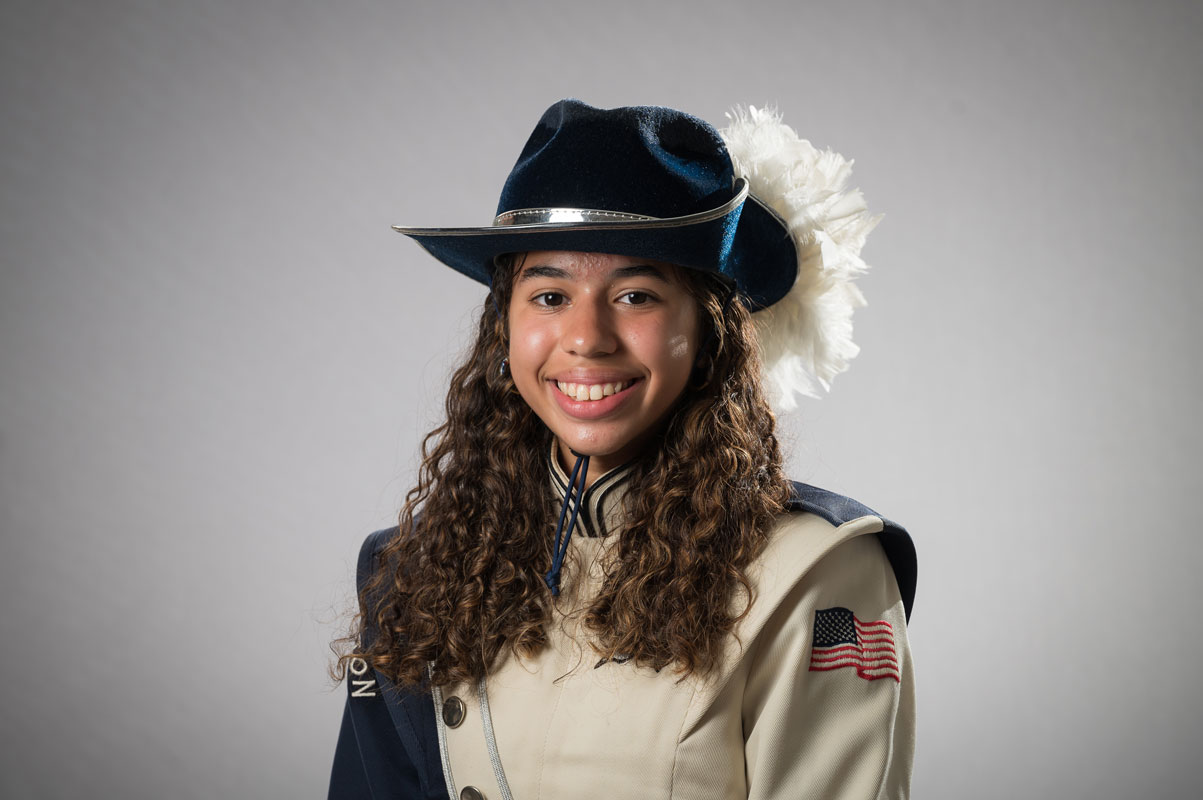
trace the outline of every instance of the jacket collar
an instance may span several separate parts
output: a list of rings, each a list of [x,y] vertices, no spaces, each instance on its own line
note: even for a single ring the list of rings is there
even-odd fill
[[[631,461],[613,469],[596,479],[585,491],[578,519],[577,535],[583,534],[588,537],[604,537],[621,529],[626,517],[625,500],[634,470],[635,461]],[[569,479],[561,467],[557,454],[557,443],[553,440],[548,456],[550,483],[553,494],[558,504],[562,504],[568,489]]]

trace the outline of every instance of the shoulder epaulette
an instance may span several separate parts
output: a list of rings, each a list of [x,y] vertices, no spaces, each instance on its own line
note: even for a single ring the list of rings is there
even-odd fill
[[[816,514],[837,527],[852,520],[867,516],[873,516],[881,519],[884,527],[877,535],[895,574],[908,622],[912,610],[917,581],[917,556],[913,542],[906,529],[855,500],[835,493],[799,482],[791,482],[790,510]]]

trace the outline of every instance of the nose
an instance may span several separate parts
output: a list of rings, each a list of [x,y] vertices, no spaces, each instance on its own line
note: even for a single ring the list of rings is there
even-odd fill
[[[561,346],[564,351],[581,357],[594,358],[611,354],[617,349],[618,340],[608,306],[603,299],[580,298],[562,318],[564,322],[561,339]]]

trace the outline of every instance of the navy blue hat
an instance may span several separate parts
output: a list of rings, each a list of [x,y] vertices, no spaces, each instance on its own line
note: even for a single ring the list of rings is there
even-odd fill
[[[396,227],[449,267],[488,285],[495,258],[500,254],[538,250],[570,250],[644,257],[716,274],[735,284],[753,310],[771,305],[786,295],[797,277],[798,265],[794,242],[783,220],[749,193],[746,181],[735,176],[731,157],[718,131],[701,119],[669,108],[640,106],[604,110],[570,99],[556,103],[544,113],[504,184],[493,225],[485,227],[439,228]]]

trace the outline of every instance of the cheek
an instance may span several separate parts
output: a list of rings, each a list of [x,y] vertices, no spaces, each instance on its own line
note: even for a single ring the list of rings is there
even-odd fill
[[[699,319],[699,310],[696,303],[691,302],[680,310],[671,323],[670,329],[665,331],[667,346],[667,356],[672,362],[685,365],[686,371],[691,370],[699,351],[701,325]]]
[[[536,327],[516,328],[511,334],[509,345],[512,358],[516,356],[522,359],[534,359],[543,357],[549,350],[555,338],[549,331]]]
[[[677,333],[666,340],[663,353],[661,367],[666,382],[678,391],[684,388],[692,372],[694,363],[696,359],[697,343],[696,338],[690,333]]]
[[[690,338],[684,333],[670,339],[668,343],[668,352],[669,358],[676,360],[685,359],[689,357],[691,349],[691,343]]]
[[[692,370],[698,348],[697,325],[692,315],[653,326],[641,332],[640,339],[645,363],[660,375],[661,380],[670,385],[685,385]]]
[[[511,373],[516,385],[522,390],[537,385],[539,372],[546,362],[555,340],[554,334],[543,327],[527,325],[518,320],[511,327],[508,349]]]

